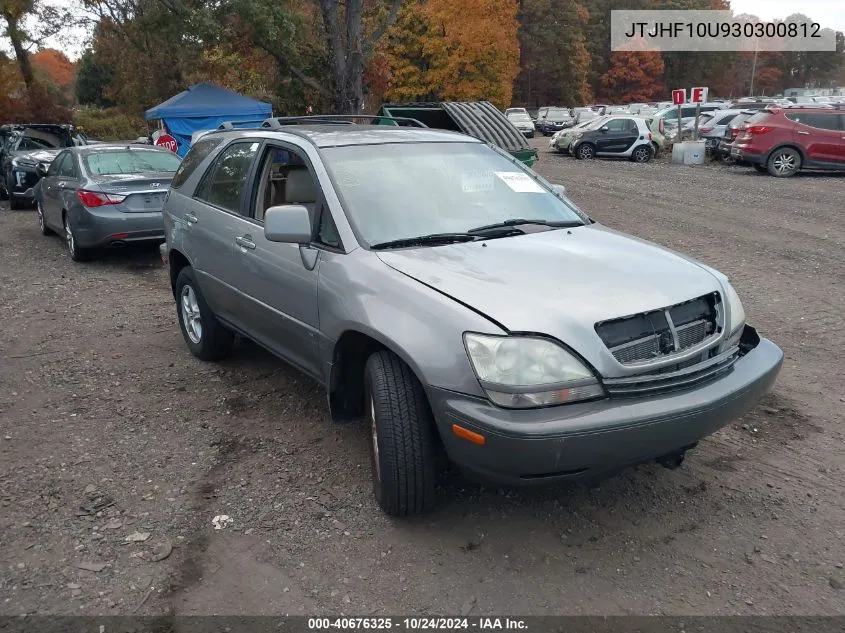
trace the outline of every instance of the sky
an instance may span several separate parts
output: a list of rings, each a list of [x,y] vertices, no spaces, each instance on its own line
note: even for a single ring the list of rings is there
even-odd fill
[[[731,8],[735,14],[745,13],[755,15],[764,20],[782,19],[794,13],[800,13],[819,23],[824,28],[830,28],[845,33],[845,0],[783,0],[730,0]]]
[[[824,28],[831,28],[835,30],[845,32],[845,0],[774,0],[731,0],[731,6],[734,12],[752,14],[766,20],[781,19],[799,11],[820,24]],[[78,59],[85,47],[88,37],[87,29],[78,28],[64,33],[45,42],[46,46],[56,48],[63,51],[72,59]],[[50,4],[66,6],[79,6],[78,0],[44,0]],[[0,41],[0,49],[9,50],[7,42]]]

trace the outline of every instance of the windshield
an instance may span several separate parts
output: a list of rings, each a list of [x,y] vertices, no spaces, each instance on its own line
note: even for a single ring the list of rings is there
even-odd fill
[[[547,113],[547,118],[555,118],[559,119],[566,118],[570,118],[569,112],[567,110],[560,108],[555,108],[553,109],[549,109]]]
[[[480,143],[399,143],[391,144],[336,147],[322,150],[326,164],[349,220],[358,235],[368,246],[389,241],[439,233],[465,232],[473,228],[516,218],[539,219],[555,222],[585,222],[574,208],[552,193],[529,172],[496,151]]]
[[[107,175],[150,172],[175,172],[178,168],[181,161],[176,155],[168,151],[144,150],[126,150],[122,151],[107,151],[87,154],[84,159],[87,170],[90,174]]]

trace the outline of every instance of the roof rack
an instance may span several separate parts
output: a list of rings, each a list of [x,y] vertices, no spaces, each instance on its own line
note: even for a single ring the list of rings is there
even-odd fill
[[[228,121],[224,122],[218,126],[217,130],[229,130],[236,129],[236,126],[243,124],[262,124],[264,121],[264,119],[251,119],[249,120],[238,120]]]
[[[334,124],[344,124],[355,125],[357,119],[362,119],[371,121],[377,123],[383,120],[393,122],[397,125],[405,124],[414,127],[427,128],[428,126],[416,119],[405,117],[399,117],[380,115],[354,115],[318,115],[275,117],[265,119],[261,127],[267,127],[276,129],[286,125],[291,125],[315,123]]]

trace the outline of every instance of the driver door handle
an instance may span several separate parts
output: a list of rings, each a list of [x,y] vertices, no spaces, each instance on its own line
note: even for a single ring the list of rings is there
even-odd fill
[[[246,249],[253,250],[256,248],[256,244],[252,240],[251,235],[245,235],[243,236],[239,236],[235,238],[235,242],[241,247]]]
[[[197,223],[198,222],[198,218],[194,215],[190,213],[187,213],[184,217],[187,222],[193,224]]]

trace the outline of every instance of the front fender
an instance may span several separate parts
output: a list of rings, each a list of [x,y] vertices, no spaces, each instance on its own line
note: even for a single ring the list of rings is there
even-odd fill
[[[484,396],[469,362],[463,341],[463,332],[472,331],[494,334],[505,334],[503,330],[489,319],[439,292],[387,266],[370,251],[360,249],[348,254],[324,253],[319,270],[319,307],[320,329],[323,335],[321,350],[323,365],[329,371],[334,360],[335,346],[345,332],[354,331],[370,337],[395,353],[405,361],[424,385],[473,395]]]

